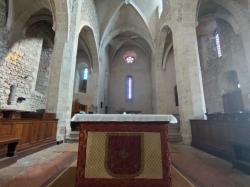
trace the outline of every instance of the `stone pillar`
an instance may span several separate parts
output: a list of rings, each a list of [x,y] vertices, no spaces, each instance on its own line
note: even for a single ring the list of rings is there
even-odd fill
[[[184,144],[191,144],[191,136],[190,119],[199,118],[204,118],[205,108],[205,104],[201,72],[200,64],[199,60],[196,30],[194,25],[190,24],[177,23],[177,25],[173,28],[173,43],[175,54],[175,58],[176,78],[178,90],[179,104],[179,109],[181,121],[181,131],[183,138]]]
[[[67,40],[67,29],[65,30],[64,31],[63,26],[59,25],[58,25],[55,34],[55,40],[54,47],[51,59],[51,71],[48,89],[47,98],[47,104],[46,108],[47,112],[55,112],[57,111],[57,107],[59,90],[59,86],[60,76],[64,52],[64,48],[66,44]]]
[[[238,79],[241,87],[240,87],[242,94],[244,109],[246,111],[250,110],[250,74],[249,76],[250,68],[250,55],[248,51],[250,47],[250,34],[248,33],[250,28],[250,27],[245,26],[247,27],[241,30],[244,30],[244,33],[241,33],[233,38],[232,44],[232,51],[234,51],[233,56],[235,64],[235,68],[237,71],[238,75]]]
[[[161,80],[165,78],[162,75],[162,60],[164,45],[165,44],[164,40],[160,42],[164,43],[161,46],[159,41],[157,41],[156,49],[153,53],[154,59],[153,57],[152,71],[152,91],[153,91],[152,95],[152,99],[153,113],[156,114],[162,114],[166,113],[162,110],[163,103],[160,102],[163,100],[162,95],[162,88],[164,84],[162,86],[161,81]],[[158,40],[162,39],[163,38],[159,38]],[[165,102],[164,103],[165,105]]]
[[[72,105],[75,70],[77,50],[78,44],[78,35],[79,37],[78,28],[79,24],[81,15],[81,9],[82,1],[74,1],[72,5],[72,10],[70,19],[69,30],[69,37],[65,44],[60,41],[64,41],[66,35],[61,33],[56,33],[55,40],[54,52],[52,61],[52,65],[49,89],[47,107],[47,111],[56,111],[58,120],[57,137],[57,141],[64,140],[66,134],[69,134],[71,131],[70,125]]]

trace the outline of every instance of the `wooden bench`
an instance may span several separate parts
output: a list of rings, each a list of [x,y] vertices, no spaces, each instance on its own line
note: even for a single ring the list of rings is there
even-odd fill
[[[19,139],[14,137],[8,137],[2,138],[4,137],[0,138],[0,168],[2,168],[10,165],[15,163],[17,161],[16,150],[17,145],[19,141]]]
[[[6,157],[11,157],[15,156],[16,149],[17,143],[18,145],[19,139],[17,138],[1,138],[0,141],[0,146],[7,146],[7,149],[5,154],[4,152],[5,156]]]
[[[248,174],[250,174],[250,147],[249,145],[245,145],[236,143],[234,145],[233,143],[234,156],[232,162],[232,163],[234,167],[239,169],[247,173]]]

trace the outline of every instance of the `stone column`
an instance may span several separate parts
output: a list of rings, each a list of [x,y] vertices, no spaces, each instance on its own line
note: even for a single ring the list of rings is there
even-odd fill
[[[75,70],[77,50],[78,44],[78,35],[79,37],[78,28],[79,24],[81,15],[81,9],[82,1],[74,1],[72,5],[72,10],[70,19],[69,30],[69,37],[65,44],[60,41],[66,41],[64,40],[66,36],[60,33],[56,34],[53,58],[50,82],[48,98],[47,107],[47,111],[56,111],[58,120],[57,137],[57,141],[64,140],[66,134],[69,134],[71,131],[70,125],[72,105]]]
[[[157,42],[156,49],[157,50],[153,51],[154,60],[153,58],[152,71],[152,91],[153,91],[152,95],[152,99],[153,113],[156,114],[164,114],[163,110],[162,109],[163,104],[161,101],[165,100],[162,97],[162,87],[166,85],[162,84],[161,85],[161,81],[164,81],[164,76],[162,76],[162,60],[164,44],[165,44],[164,40],[160,42],[158,41]],[[158,40],[159,40],[163,38],[159,38]],[[162,42],[163,44],[160,43]],[[165,102],[164,103],[165,105]]]
[[[240,85],[241,92],[243,100],[244,110],[250,110],[250,74],[249,76],[250,68],[250,55],[248,51],[250,47],[250,34],[248,33],[250,28],[246,26],[246,28],[242,29],[245,33],[241,33],[233,38],[232,43],[233,58],[234,62],[235,70],[237,70],[238,78]]]
[[[59,90],[59,86],[60,76],[64,52],[64,50],[67,40],[67,29],[63,29],[65,28],[61,25],[58,25],[55,34],[55,42],[53,51],[51,59],[51,71],[48,89],[47,98],[47,104],[46,108],[47,112],[55,112],[56,114],[57,108],[58,98]]]
[[[173,33],[173,43],[175,54],[175,58],[176,78],[178,90],[179,104],[179,109],[181,121],[181,131],[183,138],[184,144],[191,144],[191,136],[190,119],[199,118],[204,118],[205,108],[205,104],[201,72],[200,64],[199,60],[196,30],[194,25],[190,24],[177,23],[172,29]]]

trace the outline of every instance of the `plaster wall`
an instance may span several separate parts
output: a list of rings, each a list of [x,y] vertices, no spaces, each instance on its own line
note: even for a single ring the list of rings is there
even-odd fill
[[[73,100],[78,100],[78,102],[84,105],[87,105],[88,109],[93,105],[94,106],[98,105],[97,104],[97,96],[98,84],[97,86],[98,80],[98,75],[94,72],[92,71],[89,60],[88,60],[87,56],[82,55],[79,57],[78,55],[77,60],[75,75],[75,79],[74,92]],[[80,92],[79,93],[80,76],[80,72],[84,66],[85,67],[87,66],[89,69],[89,73],[87,83],[87,88],[86,93]]]
[[[152,113],[152,95],[151,74],[150,61],[142,51],[137,47],[132,46],[128,46],[122,48],[117,54],[111,62],[110,69],[109,92],[108,103],[109,113],[116,113],[119,111],[139,111],[147,114]],[[133,101],[126,101],[126,77],[130,74],[133,78]],[[123,58],[124,53],[129,50],[133,50],[137,55],[135,63],[131,64],[126,63]]]
[[[161,103],[158,107],[157,112],[157,113],[164,114],[177,114],[179,113],[178,108],[178,106],[176,106],[175,99],[175,95],[174,88],[176,85],[176,77],[174,60],[174,56],[173,49],[168,56],[165,69],[161,68],[157,73],[157,78],[159,79],[157,82],[159,90],[160,89],[157,96],[158,98],[158,102]]]

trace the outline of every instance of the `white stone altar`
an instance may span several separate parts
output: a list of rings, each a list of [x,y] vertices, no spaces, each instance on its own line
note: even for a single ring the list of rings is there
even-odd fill
[[[177,119],[172,115],[156,115],[138,114],[75,114],[72,118],[72,120],[70,121],[77,122],[88,122],[86,121],[93,122],[99,122],[103,121],[110,122],[152,122],[165,122],[173,124],[175,124],[177,123]]]

